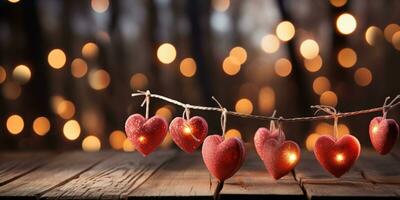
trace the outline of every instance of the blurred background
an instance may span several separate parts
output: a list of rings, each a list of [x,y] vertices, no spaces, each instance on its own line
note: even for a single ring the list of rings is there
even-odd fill
[[[400,1],[394,0],[381,1],[369,0],[326,0],[322,1],[300,0],[93,0],[75,1],[62,0],[0,0],[0,149],[9,150],[54,149],[58,150],[79,149],[94,151],[111,148],[123,151],[135,151],[123,132],[125,119],[131,114],[138,112],[144,114],[144,108],[139,107],[143,97],[130,98],[132,91],[149,89],[153,93],[164,95],[186,103],[217,107],[210,97],[215,96],[227,109],[249,114],[271,115],[275,108],[278,116],[292,117],[314,115],[309,105],[320,104],[335,106],[342,112],[382,106],[385,96],[394,96],[400,93]],[[287,138],[298,142],[301,147],[311,150],[318,135],[332,134],[332,121],[313,122],[285,123],[283,127]],[[382,113],[376,113],[339,120],[339,134],[352,134],[358,137],[363,147],[369,147],[368,125],[371,118]],[[226,136],[240,136],[249,144],[258,127],[267,126],[269,122],[228,116]],[[152,98],[150,114],[163,116],[169,121],[174,117],[182,115],[183,109]],[[204,116],[209,124],[209,134],[221,134],[219,112],[202,112],[193,110],[190,114]],[[177,148],[168,136],[161,148]],[[388,116],[399,119],[399,109],[394,109]]]

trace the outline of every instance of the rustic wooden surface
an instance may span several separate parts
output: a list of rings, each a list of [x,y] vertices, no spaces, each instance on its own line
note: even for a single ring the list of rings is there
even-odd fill
[[[95,153],[86,153],[78,151],[58,154],[45,152],[16,153],[6,152],[0,153],[0,198],[5,199],[120,199],[152,199],[156,198],[173,199],[179,198],[194,199],[212,199],[212,195],[216,185],[216,180],[210,176],[203,163],[200,153],[186,154],[179,151],[158,151],[145,158],[137,153],[126,153],[110,151],[106,151]],[[250,152],[242,168],[231,179],[227,180],[221,193],[221,199],[342,199],[360,197],[371,199],[395,199],[400,198],[400,158],[397,153],[382,156],[371,150],[363,150],[361,157],[349,173],[338,179],[330,175],[318,164],[312,153],[303,152],[301,161],[294,171],[276,182],[267,172],[259,159],[254,152]]]

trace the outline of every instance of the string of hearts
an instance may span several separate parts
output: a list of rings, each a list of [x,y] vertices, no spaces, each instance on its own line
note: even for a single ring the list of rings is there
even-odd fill
[[[226,127],[227,115],[264,120],[270,121],[270,128],[262,127],[257,130],[254,136],[254,145],[258,155],[273,178],[279,179],[289,173],[296,166],[300,159],[300,147],[293,141],[287,140],[282,127],[282,122],[294,122],[333,119],[333,136],[320,136],[315,143],[314,152],[316,158],[323,167],[335,177],[339,177],[348,171],[359,157],[361,150],[361,146],[357,138],[351,135],[339,137],[337,127],[338,119],[346,117],[382,111],[382,116],[374,117],[369,124],[369,134],[372,145],[377,152],[383,155],[389,153],[396,142],[399,135],[399,124],[393,119],[387,119],[387,113],[392,109],[400,105],[400,95],[398,95],[389,102],[390,97],[386,98],[383,105],[379,107],[356,111],[339,113],[334,107],[322,105],[310,106],[316,110],[315,115],[322,110],[327,115],[289,118],[275,116],[277,111],[271,116],[252,115],[229,111],[216,99],[212,97],[219,107],[209,107],[186,104],[164,96],[152,93],[148,90],[133,93],[131,97],[146,96],[141,106],[146,106],[145,118],[140,114],[134,114],[128,117],[125,124],[125,130],[129,139],[142,155],[146,156],[155,150],[163,141],[168,131],[176,145],[187,153],[192,153],[202,145],[202,155],[204,163],[211,174],[219,180],[216,191],[217,195],[221,189],[225,180],[231,177],[239,170],[245,159],[246,152],[244,143],[241,139],[236,137],[225,139],[224,135]],[[149,117],[149,110],[150,98],[157,98],[185,108],[181,116],[172,120],[169,126],[165,119],[158,116]],[[222,135],[208,135],[208,125],[205,119],[199,116],[190,117],[190,109],[221,112],[221,121]]]

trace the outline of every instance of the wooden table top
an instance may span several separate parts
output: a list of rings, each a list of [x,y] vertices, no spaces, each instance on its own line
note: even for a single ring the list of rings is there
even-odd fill
[[[202,160],[200,153],[188,154],[172,150],[168,151],[158,151],[145,158],[136,152],[128,153],[109,151],[105,151],[94,153],[87,153],[79,151],[59,153],[41,152],[0,153],[0,198],[5,199],[15,198],[34,199],[134,199],[159,198],[174,199],[178,198],[197,199],[212,199],[212,195],[216,185],[216,180],[210,176]],[[357,197],[364,197],[380,199],[385,198],[391,199],[400,198],[400,154],[394,153],[385,156],[381,156],[370,150],[363,150],[361,157],[349,173],[338,179],[325,172],[317,162],[312,154],[308,152],[303,152],[301,161],[294,172],[277,181],[272,179],[255,153],[249,153],[243,167],[231,178],[227,180],[221,193],[221,199],[326,199],[324,198],[339,199]]]

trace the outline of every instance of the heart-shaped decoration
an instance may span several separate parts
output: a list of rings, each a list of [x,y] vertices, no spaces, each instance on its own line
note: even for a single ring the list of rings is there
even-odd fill
[[[186,120],[181,117],[176,117],[171,123],[169,128],[173,141],[184,151],[188,153],[194,152],[202,143],[204,139],[207,135],[208,129],[208,124],[202,117],[196,116]]]
[[[399,135],[399,126],[395,120],[391,119],[385,119],[382,117],[376,117],[371,120],[369,127],[369,134],[371,142],[376,151],[383,155],[384,155],[390,152],[397,140]]]
[[[259,127],[254,136],[254,142],[255,148],[257,153],[260,157],[262,159],[264,158],[263,154],[264,152],[264,148],[265,144],[268,139],[275,139],[279,141],[284,141],[285,139],[285,135],[283,131],[280,132],[279,129],[270,130],[266,128],[262,127],[260,129]]]
[[[271,174],[274,179],[279,179],[290,172],[297,165],[300,158],[300,148],[295,142],[291,141],[284,141],[282,142],[274,138],[266,140],[264,145],[263,152],[263,157],[260,156],[263,161],[267,171]]]
[[[337,178],[341,176],[349,170],[358,158],[361,151],[361,147],[359,142],[357,138],[351,135],[346,135],[337,140],[333,137],[324,135],[319,137],[316,142],[314,149],[314,153],[316,157],[319,162],[323,167]]]
[[[224,140],[224,137],[217,135],[212,135],[207,137],[204,141],[202,148],[202,154],[203,160],[210,173],[220,181],[223,181],[231,177],[239,170],[243,163],[245,158],[245,147],[243,141],[240,139],[235,137]]]
[[[163,141],[167,133],[168,125],[165,119],[157,116],[153,116],[147,120],[140,114],[134,114],[129,116],[125,123],[125,130],[129,140],[130,140],[138,151],[144,156],[146,156],[155,150]]]

